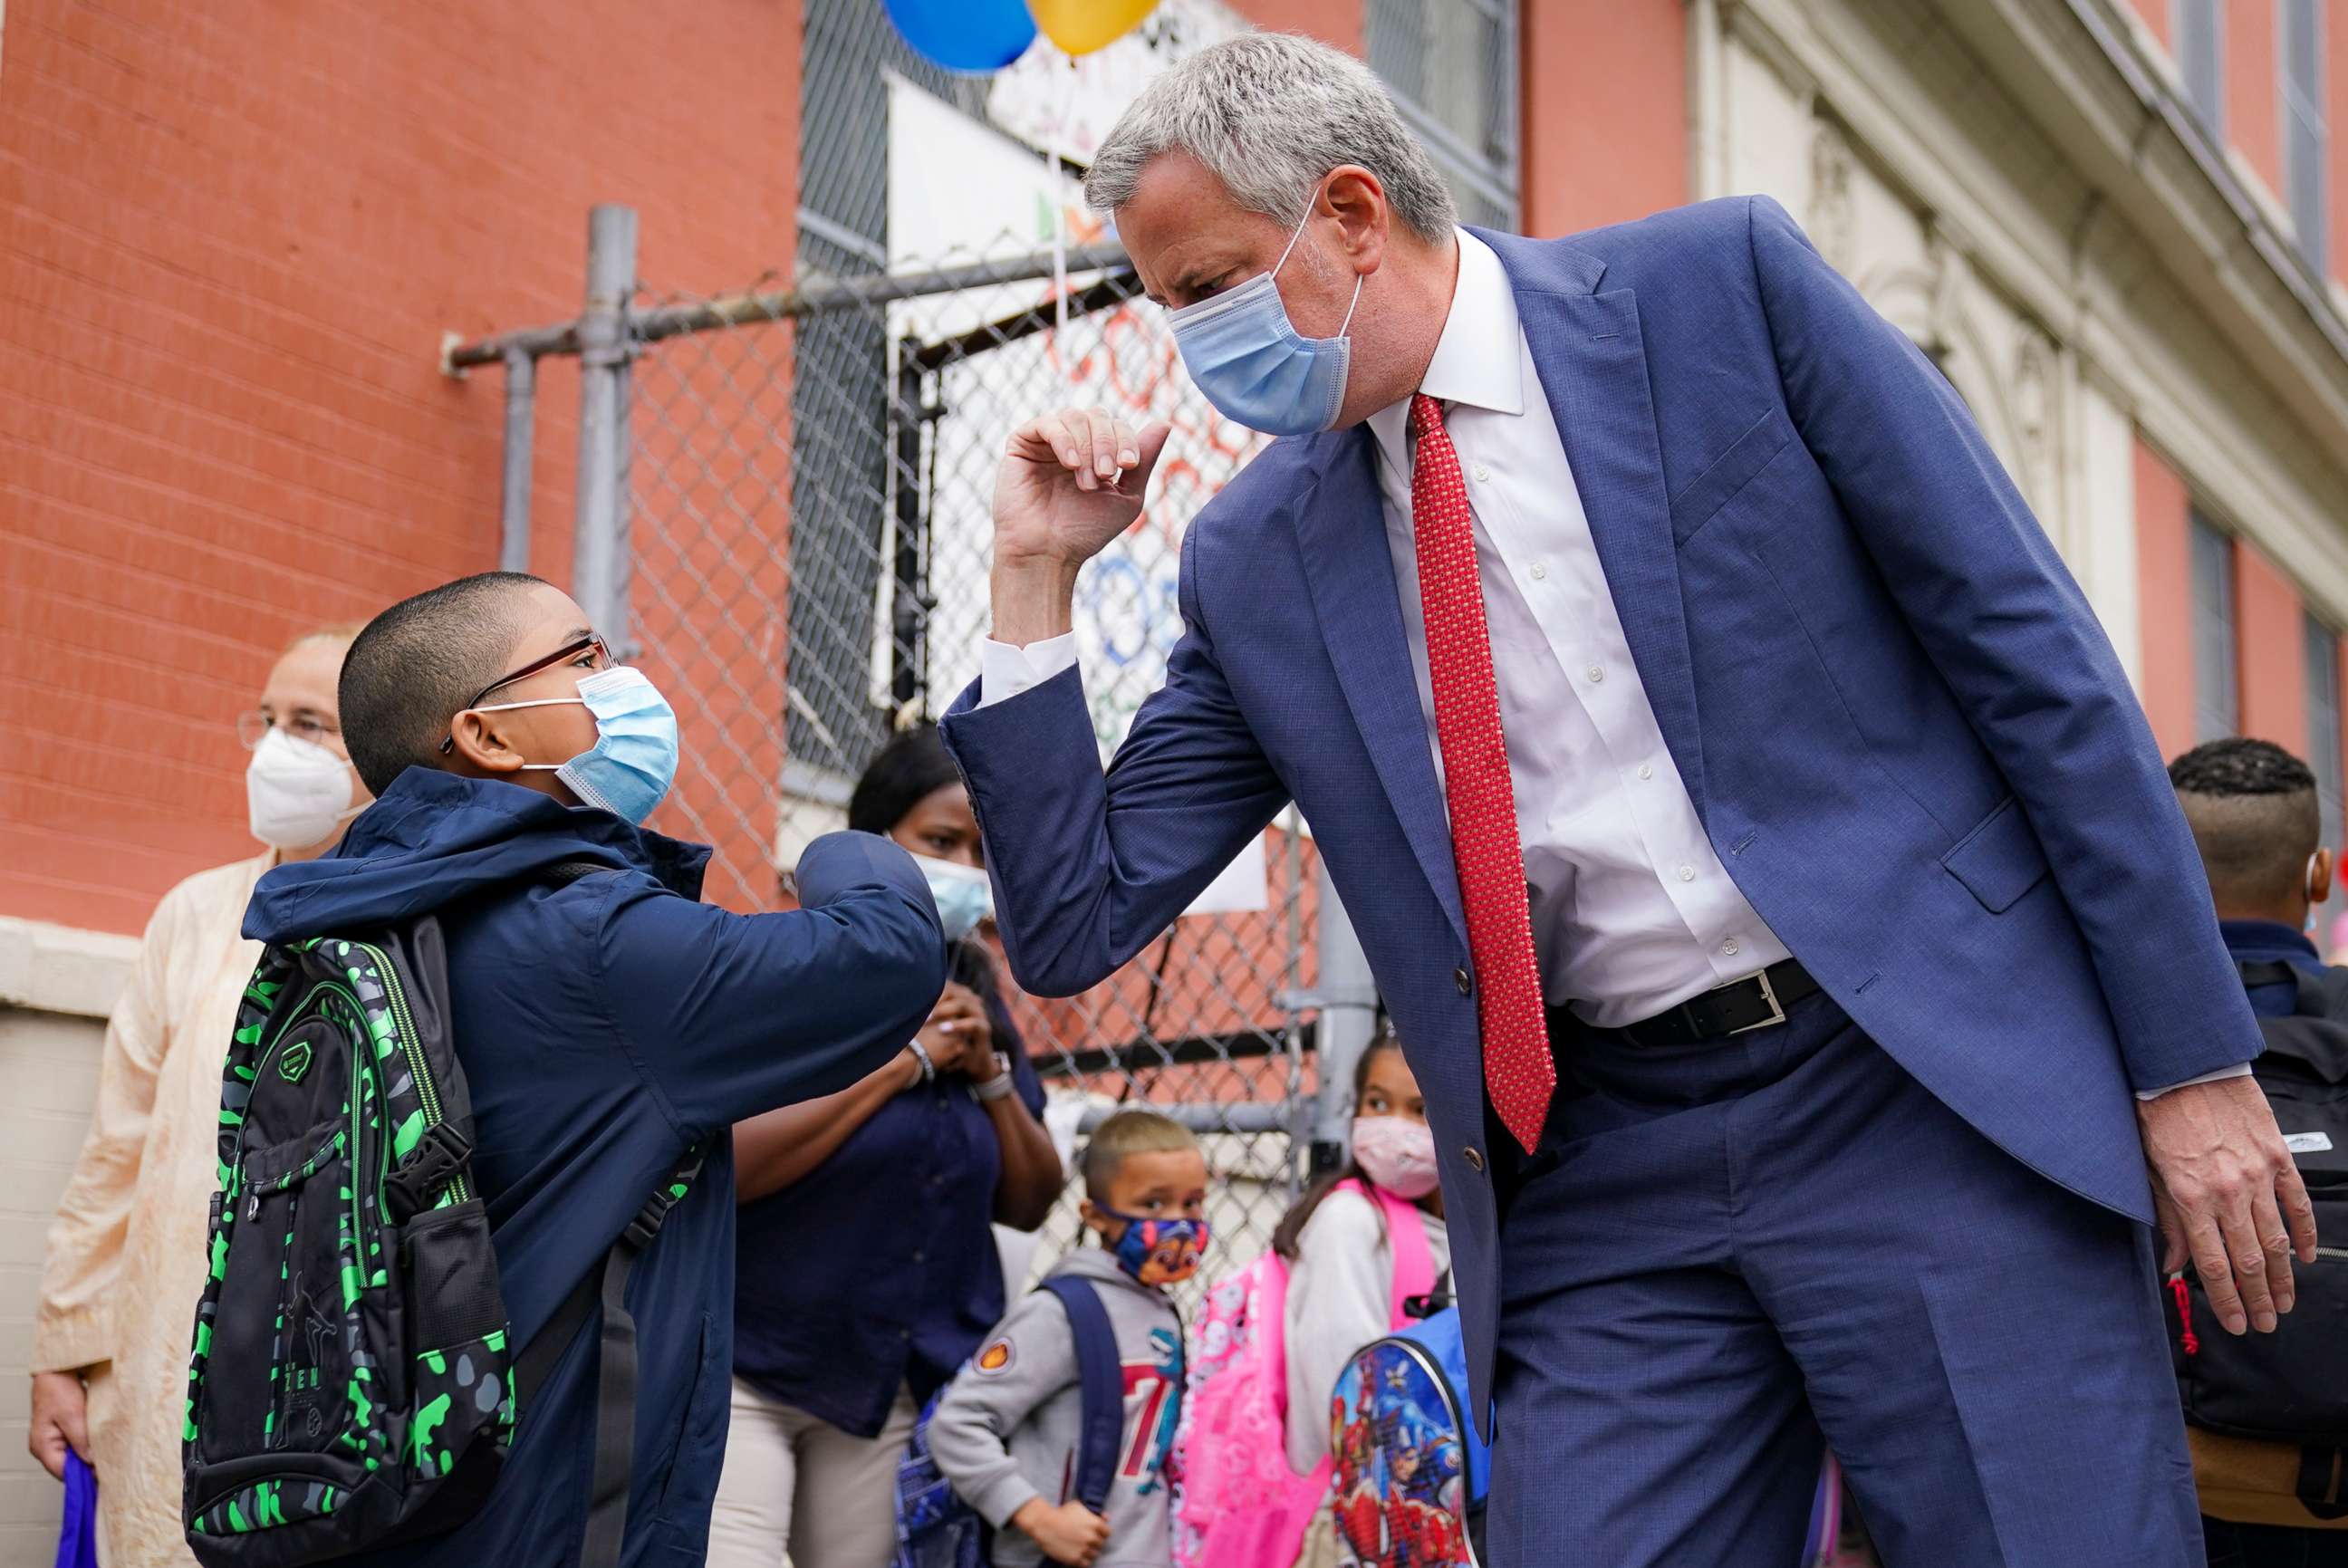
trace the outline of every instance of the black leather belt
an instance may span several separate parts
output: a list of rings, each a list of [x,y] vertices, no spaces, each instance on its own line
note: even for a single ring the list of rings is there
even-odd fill
[[[1612,1030],[1644,1047],[1681,1046],[1721,1038],[1784,1022],[1791,1006],[1823,989],[1797,961],[1790,957],[1760,973],[1704,993],[1667,1011]],[[1560,1007],[1550,1010],[1549,1020],[1552,1041],[1570,1038],[1570,1032],[1591,1028]]]

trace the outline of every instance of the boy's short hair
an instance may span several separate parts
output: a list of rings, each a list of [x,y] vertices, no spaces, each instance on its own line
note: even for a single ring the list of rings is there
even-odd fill
[[[2272,741],[2230,737],[2199,746],[2172,761],[2168,771],[2202,858],[2215,899],[2228,906],[2279,904],[2302,893],[2307,860],[2321,845],[2321,813],[2316,776],[2306,764]]]
[[[492,571],[456,580],[391,605],[361,629],[346,652],[338,684],[339,719],[352,763],[373,795],[381,796],[409,765],[436,766],[438,746],[454,717],[483,686],[499,678],[522,630],[520,603],[527,591],[543,585],[542,580],[522,573]]]
[[[1146,1109],[1120,1109],[1097,1126],[1079,1158],[1086,1195],[1096,1204],[1106,1204],[1107,1191],[1128,1157],[1138,1153],[1199,1150],[1199,1142],[1190,1130],[1168,1116]]]

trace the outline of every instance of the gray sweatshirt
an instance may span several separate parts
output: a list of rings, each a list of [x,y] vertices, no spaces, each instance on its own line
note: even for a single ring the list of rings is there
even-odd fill
[[[1039,1289],[1017,1302],[940,1402],[928,1428],[930,1449],[940,1470],[964,1500],[998,1530],[994,1560],[998,1568],[1034,1568],[1044,1560],[1034,1541],[1006,1525],[1011,1516],[1034,1497],[1056,1505],[1073,1497],[1082,1404],[1073,1333],[1058,1299]],[[1125,1411],[1120,1463],[1105,1511],[1112,1533],[1096,1568],[1165,1568],[1171,1559],[1171,1511],[1164,1467],[1179,1416],[1182,1375],[1181,1323],[1165,1292],[1136,1283],[1104,1249],[1086,1248],[1059,1264],[1052,1274],[1079,1275],[1096,1284],[1115,1332],[1124,1371]]]

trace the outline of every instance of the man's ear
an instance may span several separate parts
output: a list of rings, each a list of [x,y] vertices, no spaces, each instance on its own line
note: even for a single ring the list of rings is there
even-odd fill
[[[468,709],[457,715],[450,727],[455,747],[442,758],[443,767],[480,777],[505,778],[520,771],[527,760],[499,727],[500,714]]]
[[[1321,203],[1339,219],[1351,271],[1360,275],[1376,272],[1383,260],[1391,215],[1385,193],[1376,176],[1365,169],[1346,164],[1335,170],[1322,192]]]
[[[2332,890],[2336,866],[2333,850],[2320,847],[2315,852],[2311,868],[2309,882],[2310,903],[2313,904],[2322,904],[2327,901]]]

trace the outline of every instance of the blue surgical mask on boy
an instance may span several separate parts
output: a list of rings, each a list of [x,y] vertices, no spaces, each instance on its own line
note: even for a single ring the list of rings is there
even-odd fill
[[[1350,367],[1350,339],[1344,335],[1361,294],[1363,277],[1357,273],[1354,296],[1336,337],[1310,339],[1297,333],[1274,281],[1311,220],[1310,208],[1272,270],[1214,296],[1171,312],[1168,319],[1187,370],[1201,392],[1220,413],[1247,427],[1272,435],[1298,435],[1331,428],[1341,411]]]
[[[932,892],[947,943],[960,941],[993,913],[992,883],[985,871],[955,862],[917,854],[913,857]]]
[[[1199,1266],[1209,1238],[1209,1226],[1205,1219],[1133,1216],[1102,1207],[1097,1211],[1106,1217],[1125,1222],[1126,1228],[1112,1245],[1118,1265],[1140,1284],[1152,1286],[1169,1285],[1189,1278]]]
[[[476,710],[484,712],[576,703],[585,706],[595,719],[599,738],[593,747],[561,764],[523,764],[525,770],[551,770],[585,804],[606,810],[633,824],[641,824],[664,797],[674,782],[679,757],[678,726],[674,711],[647,676],[633,666],[616,666],[581,678],[577,696],[489,705]]]

